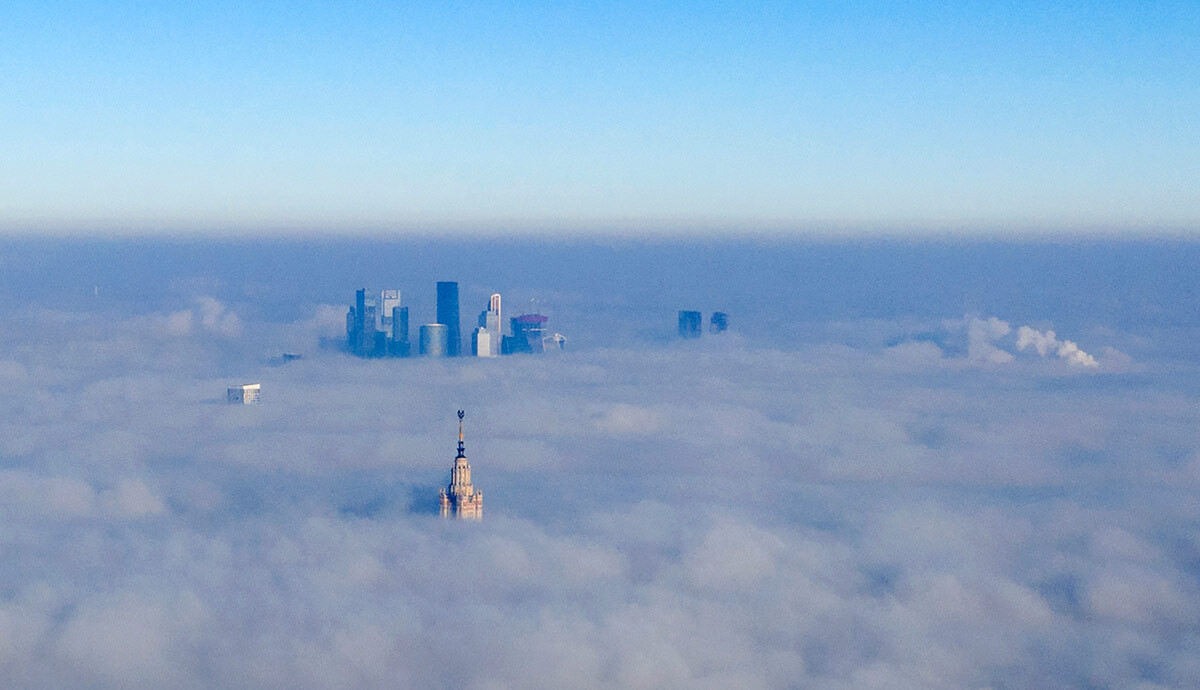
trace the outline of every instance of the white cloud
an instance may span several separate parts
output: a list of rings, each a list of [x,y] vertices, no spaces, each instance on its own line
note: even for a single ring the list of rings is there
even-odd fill
[[[968,336],[968,360],[973,363],[980,364],[1003,364],[1013,361],[1012,354],[995,346],[993,342],[1011,332],[1010,324],[995,317],[983,319],[976,317],[968,317],[966,321]]]
[[[139,517],[164,513],[165,507],[161,500],[141,481],[134,479],[124,479],[115,487],[102,493],[100,499],[106,511],[117,516],[130,517]]]
[[[340,326],[341,308],[290,324],[242,323],[237,339],[222,334],[227,308],[187,309],[192,338],[143,338],[149,316],[108,320],[84,314],[23,330],[58,347],[13,346],[3,355],[21,379],[0,402],[0,504],[6,560],[0,571],[0,675],[26,687],[733,687],[926,688],[1186,684],[1194,668],[1186,623],[1200,613],[1187,529],[1195,507],[1163,483],[1200,476],[1199,409],[1187,395],[1139,380],[1114,393],[1103,378],[1055,379],[1040,366],[973,367],[1005,361],[1011,328],[996,318],[957,321],[967,358],[929,342],[859,348],[835,344],[781,351],[744,343],[718,348],[615,349],[487,362],[363,361],[318,350],[287,366],[266,367],[260,344]],[[467,449],[487,501],[483,523],[443,523],[428,513],[454,454],[457,408],[467,408]],[[260,377],[270,394],[248,409],[219,403],[226,382]]]
[[[650,434],[658,431],[662,422],[660,414],[654,410],[623,403],[618,403],[605,410],[595,422],[596,427],[602,431],[613,434]]]
[[[191,334],[193,327],[194,316],[192,310],[188,309],[171,313],[165,319],[163,326],[165,334],[176,337],[185,337]]]
[[[111,687],[144,686],[148,683],[192,687],[198,685],[188,665],[180,663],[180,656],[188,651],[188,640],[207,619],[204,605],[197,597],[186,593],[170,601],[159,601],[145,594],[131,592],[113,596],[102,595],[84,602],[74,611],[58,636],[54,650],[59,662],[73,669],[80,680],[95,682]]]
[[[243,330],[241,319],[218,300],[209,296],[202,296],[195,300],[197,306],[172,312],[159,318],[159,328],[162,333],[170,337],[181,338],[191,336],[198,328],[201,332],[229,338],[240,336]]]
[[[198,306],[200,322],[207,331],[228,337],[235,337],[241,334],[242,330],[241,320],[236,314],[229,310],[219,301],[211,297],[206,296],[198,298]]]
[[[944,353],[935,343],[925,341],[919,342],[904,342],[885,349],[884,356],[895,363],[913,366],[924,366],[942,361]]]

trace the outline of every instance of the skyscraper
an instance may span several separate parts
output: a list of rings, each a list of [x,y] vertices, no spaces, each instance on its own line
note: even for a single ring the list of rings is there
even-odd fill
[[[544,339],[548,317],[540,314],[524,314],[510,319],[512,336],[503,338],[502,354],[528,353],[542,353],[544,349]]]
[[[678,331],[681,338],[699,338],[701,334],[702,318],[701,312],[697,311],[692,311],[680,310],[678,313]]]
[[[471,481],[471,468],[465,455],[463,431],[464,410],[459,410],[457,414],[459,419],[459,435],[457,453],[452,470],[450,484],[439,492],[439,510],[442,517],[453,517],[478,520],[482,518],[482,492],[475,490]]]
[[[389,354],[398,357],[408,357],[411,349],[409,341],[409,308],[396,306],[392,310],[392,323],[391,340]]]
[[[479,324],[489,329],[494,348],[498,346],[502,336],[501,297],[500,293],[495,293],[490,296],[488,312],[485,312],[489,317],[486,324]],[[491,317],[489,315],[494,314],[494,327]]]
[[[356,294],[355,305],[348,318],[348,325],[347,344],[350,351],[358,357],[382,356],[384,352],[378,347],[377,328],[378,312],[377,301],[375,297],[367,298],[365,289],[357,289]]]
[[[483,327],[478,327],[473,333],[471,337],[472,347],[472,354],[477,357],[491,357],[497,354],[492,342],[490,332]]]
[[[728,318],[726,312],[714,311],[710,319],[710,333],[720,333],[725,332],[728,328]]]
[[[353,331],[350,335],[349,340],[349,345],[352,352],[360,357],[364,355],[366,346],[364,342],[365,312],[365,289],[358,289],[356,292],[353,322]]]
[[[408,308],[400,306],[401,290],[389,289],[369,293],[366,288],[356,290],[354,305],[348,310],[346,318],[346,350],[356,356],[364,358],[381,357],[408,357],[412,349],[409,340]]]
[[[437,284],[437,323],[447,326],[447,339],[446,355],[454,357],[459,356],[461,352],[461,331],[458,282],[440,281]]]
[[[393,310],[401,305],[401,291],[398,289],[385,289],[380,291],[379,302],[379,308],[380,322],[378,326],[379,329],[390,333],[392,329]]]
[[[492,294],[487,309],[478,316],[478,327],[472,336],[472,354],[476,356],[495,356],[500,349],[501,335],[500,294]],[[484,338],[491,345],[487,353],[482,353],[479,346]]]
[[[449,329],[445,324],[436,323],[421,326],[419,330],[419,352],[420,356],[437,357],[443,357],[448,356],[448,347],[447,338]]]

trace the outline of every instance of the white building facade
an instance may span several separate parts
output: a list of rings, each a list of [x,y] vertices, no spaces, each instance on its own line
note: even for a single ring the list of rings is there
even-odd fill
[[[227,390],[227,402],[231,404],[260,404],[261,384],[255,383],[229,387]]]

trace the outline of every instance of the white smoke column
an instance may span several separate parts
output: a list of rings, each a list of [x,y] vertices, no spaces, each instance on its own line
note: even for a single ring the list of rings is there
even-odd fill
[[[1023,351],[1031,346],[1037,351],[1040,356],[1045,357],[1047,353],[1054,350],[1058,345],[1055,332],[1052,330],[1043,333],[1028,326],[1021,326],[1018,330],[1018,336],[1016,344],[1019,351]]]
[[[1099,367],[1098,362],[1094,357],[1079,348],[1073,341],[1068,340],[1058,341],[1055,331],[1049,330],[1043,333],[1028,326],[1021,326],[1018,330],[1017,346],[1018,350],[1023,351],[1031,347],[1038,352],[1039,356],[1045,357],[1048,353],[1053,352],[1060,358],[1066,360],[1070,366]]]
[[[1098,362],[1094,357],[1082,350],[1073,342],[1065,339],[1060,345],[1057,354],[1060,358],[1066,359],[1071,366],[1098,367]]]

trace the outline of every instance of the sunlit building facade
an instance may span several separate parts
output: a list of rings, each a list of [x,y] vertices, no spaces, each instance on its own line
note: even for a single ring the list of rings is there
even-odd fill
[[[261,399],[261,384],[255,383],[229,387],[227,390],[227,402],[231,404],[244,404],[246,405],[259,404]]]

